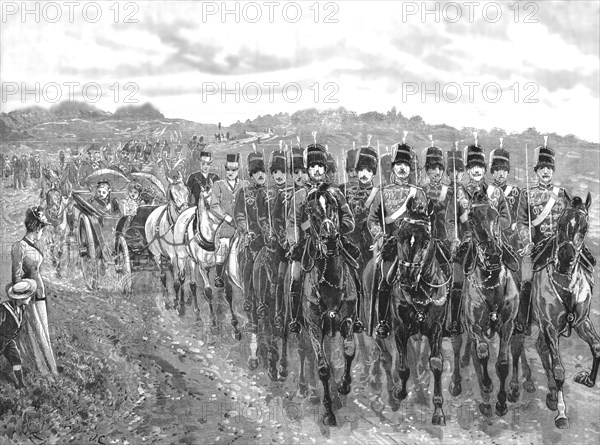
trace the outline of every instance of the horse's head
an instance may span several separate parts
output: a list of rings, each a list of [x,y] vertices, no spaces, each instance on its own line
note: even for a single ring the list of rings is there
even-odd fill
[[[397,255],[400,268],[400,273],[399,277],[401,284],[416,286],[419,281],[428,250],[431,244],[431,215],[433,211],[433,204],[430,200],[427,208],[411,197],[407,204],[407,213],[400,223],[397,238]]]
[[[47,215],[50,220],[55,220],[59,218],[61,209],[62,197],[60,191],[55,188],[51,188],[46,194],[46,211]]]
[[[178,177],[174,180],[168,178],[170,184],[168,190],[167,195],[170,202],[173,203],[177,212],[181,212],[188,204],[190,191],[185,185],[181,179],[182,176],[180,172],[178,172]]]
[[[325,187],[321,187],[310,192],[307,199],[306,212],[310,219],[311,230],[319,242],[326,243],[339,238],[339,219],[338,204],[333,194]]]
[[[565,192],[569,204],[564,209],[557,223],[555,265],[560,273],[566,274],[572,272],[583,246],[583,242],[588,229],[588,210],[591,204],[591,194],[588,192],[585,204],[581,198],[577,196],[571,199]]]
[[[495,270],[501,268],[502,250],[501,233],[499,221],[499,213],[492,205],[486,194],[476,191],[470,198],[470,204],[468,210],[468,217],[472,235],[475,245],[476,252],[483,266],[487,270]]]

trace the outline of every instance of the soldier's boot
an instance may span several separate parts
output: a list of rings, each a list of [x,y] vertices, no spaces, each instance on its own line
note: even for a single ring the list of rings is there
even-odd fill
[[[517,334],[531,335],[531,286],[533,285],[528,281],[523,283],[522,283],[520,292],[519,303],[519,308],[515,325],[514,332]]]
[[[13,371],[16,381],[16,389],[25,388],[26,385],[24,384],[23,373],[22,369],[13,369]]]
[[[379,321],[375,328],[374,332],[378,338],[383,339],[387,338],[391,334],[391,329],[387,319],[390,311],[390,303],[389,299],[390,295],[391,287],[383,277],[379,285],[377,296],[378,302],[378,312]]]
[[[219,264],[218,262],[215,266],[215,271],[214,284],[216,288],[223,288],[224,286],[224,281],[222,275],[223,275],[224,267],[224,263]]]
[[[291,284],[290,294],[291,304],[291,311],[292,321],[289,323],[288,328],[291,333],[295,333],[297,334],[301,332],[302,328],[300,323],[297,319],[300,311],[301,299],[302,284],[301,280],[293,280]]]
[[[462,289],[455,287],[453,287],[450,292],[449,305],[450,303],[450,320],[447,326],[446,336],[450,337],[459,335],[463,333],[463,329],[460,320],[461,301],[462,295]]]

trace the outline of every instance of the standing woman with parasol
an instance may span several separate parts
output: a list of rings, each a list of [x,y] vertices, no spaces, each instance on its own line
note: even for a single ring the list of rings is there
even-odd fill
[[[23,330],[17,340],[25,366],[32,370],[36,370],[43,375],[58,375],[56,363],[50,340],[47,312],[45,288],[40,272],[40,267],[44,258],[38,246],[45,226],[49,224],[46,218],[42,207],[37,206],[27,209],[24,222],[26,230],[25,236],[13,245],[11,253],[12,259],[12,284],[14,285],[24,279],[33,279],[37,285],[37,289],[33,297],[33,301],[25,308]]]

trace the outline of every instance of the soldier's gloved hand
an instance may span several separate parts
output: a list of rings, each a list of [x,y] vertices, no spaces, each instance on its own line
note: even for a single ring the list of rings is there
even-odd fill
[[[451,251],[451,255],[454,256],[460,244],[460,240],[456,239],[455,239],[451,241],[451,245],[450,249]]]
[[[521,249],[518,252],[518,253],[521,257],[526,256],[530,256],[532,252],[534,245],[534,244],[530,242]]]

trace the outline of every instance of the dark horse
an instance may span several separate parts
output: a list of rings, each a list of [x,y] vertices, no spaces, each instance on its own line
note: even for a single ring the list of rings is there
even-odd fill
[[[572,329],[590,345],[593,360],[591,372],[581,371],[575,377],[575,382],[592,388],[595,384],[600,360],[600,337],[595,330],[589,318],[593,283],[593,269],[595,261],[584,248],[584,239],[588,229],[588,210],[591,204],[591,196],[588,191],[586,203],[579,197],[566,197],[569,201],[557,223],[557,231],[540,250],[534,261],[534,271],[532,287],[533,321],[540,326],[540,333],[536,345],[547,376],[549,393],[546,398],[547,407],[554,411],[559,410],[554,422],[557,428],[568,428],[569,424],[563,394],[565,374],[559,351],[559,336],[569,337]]]
[[[504,416],[508,410],[506,402],[507,396],[505,385],[509,370],[509,347],[518,308],[519,294],[513,274],[519,267],[516,258],[502,248],[499,220],[499,214],[492,206],[486,195],[476,191],[470,198],[468,217],[472,232],[464,262],[465,279],[462,292],[463,306],[462,317],[472,348],[471,354],[478,379],[483,402],[479,404],[480,412],[487,417],[492,417],[492,410],[489,400],[494,385],[488,373],[489,347],[488,340],[498,333],[500,340],[496,369],[500,383],[495,410],[497,415]],[[454,370],[449,390],[455,397],[461,393],[460,354],[462,343],[462,335],[452,337],[454,353]]]
[[[413,335],[422,334],[427,337],[430,348],[429,365],[434,377],[434,393],[433,397],[434,409],[432,423],[436,425],[445,425],[445,416],[443,412],[442,379],[443,362],[442,351],[442,330],[446,317],[447,294],[450,284],[449,261],[440,245],[431,235],[431,221],[432,204],[427,208],[415,208],[412,198],[407,204],[408,212],[406,217],[401,220],[398,234],[388,239],[382,249],[381,256],[383,260],[394,261],[383,278],[393,285],[391,304],[392,324],[398,356],[396,362],[400,379],[394,387],[392,372],[392,358],[386,344],[387,340],[377,338],[375,341],[381,352],[381,361],[386,373],[390,403],[394,412],[398,409],[401,401],[407,397],[406,385],[410,375],[410,368],[408,364],[408,341]],[[364,288],[368,291],[373,289],[373,264],[365,270],[363,277]]]
[[[355,355],[356,345],[354,337],[354,324],[357,318],[358,289],[347,261],[340,237],[340,222],[338,201],[326,187],[319,187],[308,194],[306,205],[306,212],[309,216],[310,226],[310,235],[302,259],[302,268],[306,272],[303,283],[303,322],[316,356],[318,374],[323,386],[323,405],[325,409],[323,419],[324,425],[335,426],[337,422],[332,407],[333,403],[330,393],[329,381],[332,376],[331,369],[324,346],[325,335],[329,334],[333,337],[339,331],[343,340],[343,352],[345,361],[344,372],[338,391],[340,395],[347,395],[351,389],[351,366]]]

